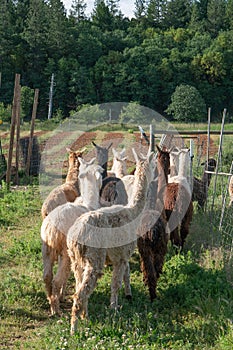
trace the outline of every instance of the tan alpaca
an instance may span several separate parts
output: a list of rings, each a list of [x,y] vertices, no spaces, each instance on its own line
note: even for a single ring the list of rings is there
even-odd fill
[[[68,252],[71,259],[72,267],[76,282],[76,291],[73,297],[73,303],[71,321],[71,334],[75,332],[77,325],[77,317],[81,315],[82,319],[88,315],[88,300],[94,289],[98,280],[103,273],[105,262],[107,256],[111,260],[113,267],[110,304],[111,308],[117,308],[118,304],[118,293],[121,286],[124,273],[129,260],[135,249],[137,240],[136,231],[140,225],[141,215],[144,208],[148,186],[154,175],[154,164],[153,153],[149,157],[145,162],[139,161],[136,168],[133,200],[130,206],[116,205],[111,207],[103,208],[84,214],[79,218],[75,222],[68,232],[67,239]]]
[[[99,193],[102,183],[102,176],[101,174],[103,170],[99,165],[93,165],[95,158],[89,162],[85,162],[83,159],[79,158],[80,166],[79,171],[79,175],[81,196],[76,199],[74,203],[69,203],[69,202],[57,207],[44,219],[41,227],[42,253],[44,270],[43,277],[51,311],[51,314],[60,313],[59,302],[64,294],[65,288],[70,272],[70,260],[67,253],[66,236],[69,229],[78,217],[87,211],[99,208]],[[53,277],[53,267],[56,261],[58,261],[58,268],[55,277]]]
[[[42,206],[41,213],[43,219],[55,208],[58,206],[68,202],[73,202],[80,194],[78,178],[79,170],[79,164],[78,157],[82,157],[84,150],[80,151],[74,151],[68,148],[66,149],[69,154],[68,166],[69,166],[67,175],[65,183],[53,189],[49,194],[45,200]]]

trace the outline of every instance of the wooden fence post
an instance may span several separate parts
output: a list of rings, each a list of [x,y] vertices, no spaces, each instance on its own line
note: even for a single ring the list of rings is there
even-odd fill
[[[29,176],[30,170],[31,157],[32,153],[33,139],[34,129],[35,121],[37,110],[38,101],[39,89],[35,89],[34,99],[32,115],[31,124],[30,134],[28,146],[28,150],[26,166],[26,175]]]
[[[21,87],[19,84],[19,88],[17,96],[16,113],[16,158],[15,162],[16,170],[16,183],[18,186],[19,182],[19,172],[18,174],[19,168],[19,158],[20,140],[20,117],[21,93]]]
[[[8,153],[7,171],[6,174],[6,182],[8,189],[10,185],[11,175],[12,157],[13,153],[14,139],[15,128],[16,116],[17,98],[20,82],[20,74],[16,74],[15,77],[14,95],[13,100],[12,109],[11,122],[10,137],[10,141]]]

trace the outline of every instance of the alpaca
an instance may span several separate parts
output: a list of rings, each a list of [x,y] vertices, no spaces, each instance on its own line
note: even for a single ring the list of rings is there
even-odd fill
[[[84,214],[79,218],[75,222],[68,232],[67,239],[68,253],[71,259],[71,264],[74,274],[76,282],[76,291],[73,297],[73,304],[71,318],[71,334],[75,333],[77,326],[77,317],[80,316],[83,318],[87,317],[88,311],[88,300],[94,289],[99,278],[101,277],[107,256],[111,260],[113,267],[110,304],[111,308],[117,308],[118,304],[118,292],[121,286],[123,276],[129,260],[135,249],[136,245],[136,231],[140,224],[141,214],[145,204],[148,186],[153,177],[154,165],[153,154],[150,154],[147,161],[139,161],[136,168],[134,190],[134,200],[131,204],[131,206],[115,205],[111,207],[103,208]]]
[[[174,177],[174,182],[168,183],[168,179],[169,165],[164,161],[168,158],[165,156],[166,151],[162,151],[156,144],[158,151],[158,161],[157,163],[158,171],[161,175],[164,171],[164,175],[166,180],[166,186],[163,195],[163,202],[166,215],[167,223],[168,221],[167,227],[170,233],[170,239],[172,244],[183,249],[184,244],[187,236],[189,232],[189,227],[191,223],[193,212],[193,206],[191,198],[191,189],[186,177],[186,165],[188,152],[186,153],[182,153],[182,159],[179,163],[179,170],[178,175]]]
[[[230,179],[228,190],[230,198],[229,206],[231,207],[233,204],[233,174]]]
[[[83,159],[79,158],[80,165],[79,174],[81,197],[77,198],[74,203],[67,203],[57,207],[44,219],[41,227],[42,253],[44,269],[43,277],[52,315],[56,313],[60,313],[59,302],[64,294],[65,288],[70,272],[70,260],[67,253],[66,236],[69,229],[75,221],[77,217],[90,210],[96,209],[100,207],[99,202],[99,191],[102,184],[102,178],[101,174],[103,170],[100,166],[94,164],[95,158],[89,162],[85,162]],[[55,276],[53,279],[53,266],[56,261],[58,261],[58,268]]]
[[[216,167],[216,163],[215,159],[211,158],[206,162],[201,164],[204,165],[204,170],[203,175],[201,179],[199,179],[195,177],[193,179],[193,187],[192,200],[198,202],[198,207],[202,209],[204,208],[205,203],[207,199],[208,190],[211,180],[212,174],[210,173],[206,173],[206,171],[214,171]]]
[[[112,145],[112,143],[107,147],[102,147],[98,145],[93,141],[92,142],[93,146],[94,145],[96,152],[97,163],[101,166],[104,170],[102,174],[102,177],[103,179],[108,176],[107,171],[108,153],[109,150]]]
[[[121,152],[117,152],[114,148],[112,148],[113,156],[113,162],[111,170],[108,173],[112,176],[119,177],[117,178],[122,178],[126,175],[127,175],[126,161],[127,157],[125,155],[125,147]]]
[[[147,203],[143,214],[141,228],[138,234],[137,245],[140,256],[140,266],[143,276],[144,284],[148,287],[151,303],[156,297],[156,293],[157,283],[163,268],[165,258],[167,251],[168,235],[166,231],[166,218],[162,200],[163,194],[166,184],[164,173],[162,170],[162,174],[158,174],[157,178],[150,183],[150,185],[147,197]],[[169,169],[170,156],[168,152],[164,153],[165,158],[163,162],[168,164],[167,168]]]
[[[78,179],[79,167],[80,164],[77,157],[81,157],[85,150],[79,151],[74,151],[68,148],[66,149],[69,154],[68,164],[69,164],[68,172],[67,174],[65,183],[53,189],[49,194],[43,203],[41,211],[42,219],[44,219],[52,210],[58,206],[68,202],[73,202],[80,194]]]
[[[178,175],[179,163],[179,156],[181,152],[181,150],[179,150],[176,146],[176,150],[172,149],[170,152],[170,173],[168,177],[168,182],[171,177]]]

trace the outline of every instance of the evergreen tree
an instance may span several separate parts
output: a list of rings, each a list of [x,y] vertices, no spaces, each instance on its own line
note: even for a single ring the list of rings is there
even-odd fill
[[[135,9],[134,14],[136,19],[140,19],[146,15],[147,5],[147,1],[145,0],[136,0],[135,3]]]
[[[209,22],[208,28],[209,32],[213,34],[213,36],[216,36],[219,31],[225,28],[226,20],[226,1],[224,0],[209,0],[207,8],[207,12],[208,24]]]
[[[150,23],[157,26],[160,25],[165,17],[167,9],[167,0],[150,0],[148,4],[147,10],[147,14],[149,22]]]
[[[70,13],[70,17],[73,17],[78,23],[78,21],[86,19],[87,17],[85,13],[87,6],[86,1],[82,0],[73,0],[72,3]]]
[[[64,54],[65,47],[66,47],[68,42],[67,31],[67,24],[68,20],[67,20],[65,8],[61,0],[48,0],[48,24],[49,44],[49,48],[53,51],[49,54],[54,57],[60,58],[60,56]]]
[[[172,1],[167,1],[166,11],[164,15],[163,24],[165,28],[169,28],[172,27],[177,28],[181,27],[183,28],[187,27],[187,26],[190,21],[192,9],[191,2],[192,4],[192,0],[170,0]]]
[[[92,20],[94,24],[103,30],[110,30],[110,31],[114,29],[114,17],[111,13],[109,7],[106,5],[104,0],[96,0],[94,4],[94,7],[92,15]]]
[[[120,13],[119,6],[119,1],[121,0],[106,0],[106,5],[108,6],[110,13],[114,16],[118,15]]]

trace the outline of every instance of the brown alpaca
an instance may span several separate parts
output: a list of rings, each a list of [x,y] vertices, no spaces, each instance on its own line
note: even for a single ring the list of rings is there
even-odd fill
[[[151,182],[147,199],[147,209],[144,211],[141,228],[143,228],[140,233],[137,242],[137,244],[140,256],[140,265],[143,276],[144,284],[148,287],[151,303],[156,297],[156,293],[157,283],[163,268],[165,258],[167,251],[168,235],[166,231],[166,218],[163,206],[163,194],[166,184],[164,173],[164,169],[158,174],[157,179]],[[167,164],[166,169],[169,169],[169,152],[164,152],[160,155],[164,158],[163,160],[164,164]]]
[[[203,175],[201,179],[199,179],[195,177],[193,179],[193,187],[192,200],[198,202],[198,206],[203,209],[207,198],[208,189],[211,181],[212,174],[204,172],[207,170],[208,171],[214,171],[216,167],[216,163],[215,159],[211,158],[208,160],[208,164],[207,162],[201,165],[205,165],[204,167],[204,171]]]
[[[64,204],[68,202],[73,202],[80,194],[79,184],[78,180],[79,168],[80,164],[78,158],[78,157],[82,157],[84,150],[80,151],[74,151],[68,148],[67,147],[67,152],[69,152],[69,157],[68,162],[69,166],[67,175],[65,183],[53,189],[49,194],[45,200],[42,206],[41,213],[43,219],[54,209],[58,206]]]
[[[191,223],[193,212],[193,204],[191,198],[192,196],[190,187],[185,176],[180,176],[180,173],[175,177],[176,182],[168,182],[168,175],[169,169],[168,165],[165,161],[166,158],[163,151],[157,145],[158,153],[158,161],[157,165],[159,174],[162,174],[163,170],[166,182],[166,186],[163,195],[163,200],[166,217],[168,224],[167,224],[170,234],[170,239],[173,245],[182,249],[186,238],[189,233],[189,228]],[[181,164],[181,168],[180,165],[178,170],[183,169]]]

